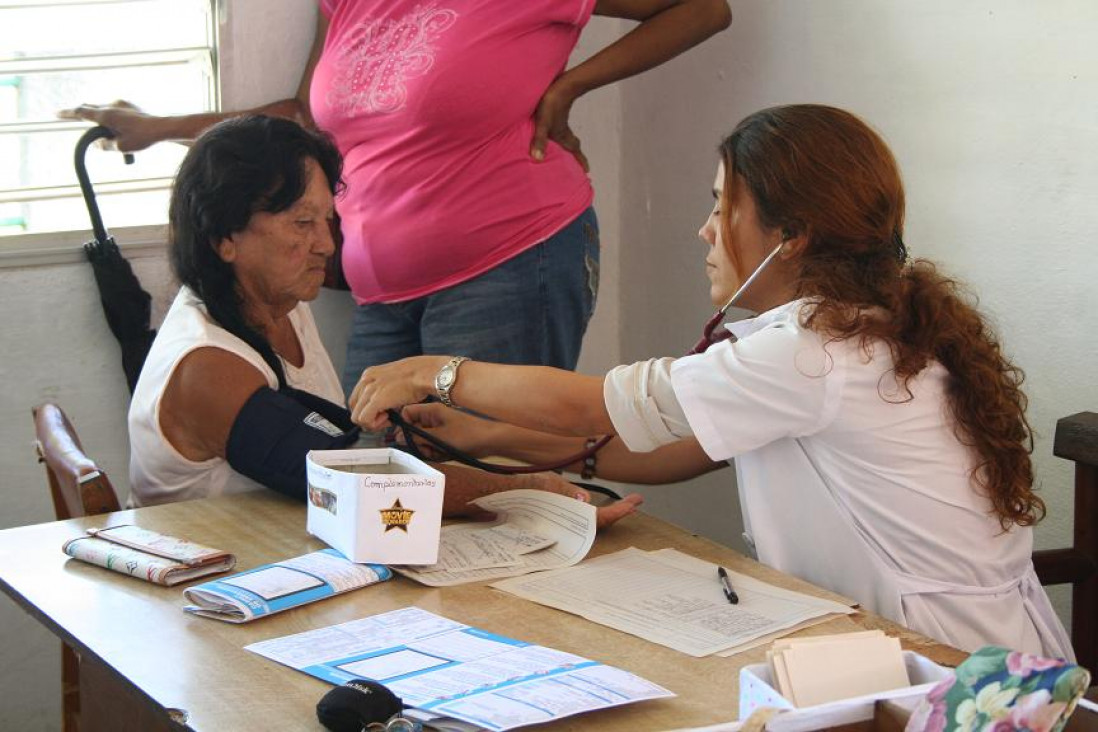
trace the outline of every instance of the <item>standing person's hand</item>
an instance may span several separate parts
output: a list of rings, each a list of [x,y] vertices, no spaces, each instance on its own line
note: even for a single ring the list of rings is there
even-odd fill
[[[590,172],[588,161],[581,149],[581,144],[579,139],[570,128],[569,121],[570,110],[576,98],[563,81],[563,77],[559,77],[547,90],[540,101],[534,115],[535,129],[530,151],[531,157],[538,161],[544,160],[548,140],[552,140],[574,156],[586,172]]]
[[[106,105],[83,104],[74,108],[58,111],[57,116],[62,119],[79,119],[89,121],[110,129],[116,136],[112,139],[105,139],[100,141],[106,149],[114,148],[121,152],[126,153],[142,150],[163,139],[158,130],[158,118],[143,112],[135,105],[122,99]]]

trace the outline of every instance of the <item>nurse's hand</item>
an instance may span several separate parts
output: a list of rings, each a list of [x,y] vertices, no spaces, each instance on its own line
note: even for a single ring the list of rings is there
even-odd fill
[[[504,423],[481,418],[459,410],[448,408],[437,402],[431,402],[406,406],[401,413],[404,419],[461,451],[476,458],[481,458],[496,454],[502,438],[501,431],[507,427]],[[415,445],[432,459],[449,459],[436,452],[431,443],[419,437],[414,437]]]
[[[415,356],[387,364],[366,368],[348,400],[353,422],[370,431],[379,431],[389,424],[387,409],[401,409],[405,405],[419,403],[435,392],[434,379],[439,370],[450,360],[450,356]]]

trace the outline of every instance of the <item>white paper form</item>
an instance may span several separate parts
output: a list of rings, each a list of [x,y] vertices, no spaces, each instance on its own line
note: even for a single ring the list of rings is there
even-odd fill
[[[716,653],[723,658],[767,644],[785,635],[834,620],[839,617],[852,614],[854,610],[851,606],[805,595],[797,592],[776,587],[746,575],[728,571],[733,586],[738,592],[741,586],[758,586],[756,590],[770,595],[783,596],[799,601],[807,598],[824,603],[830,603],[836,609],[828,610],[792,625],[787,626]],[[714,576],[717,565],[671,549],[662,549],[650,553],[664,560],[703,578]],[[852,630],[858,627],[851,625]]]
[[[386,685],[407,704],[440,716],[456,718],[490,730],[506,730],[529,724],[542,723],[584,712],[643,700],[674,696],[670,692],[635,675],[576,655],[503,637],[458,623],[414,607],[410,607],[348,623],[253,644],[246,649],[337,685],[355,678],[371,678]]]
[[[440,541],[439,559],[437,564],[408,567],[420,573],[443,572],[459,572],[468,570],[518,566],[521,562],[521,555],[547,548],[555,544],[557,540],[506,524],[462,532],[449,532],[446,539]]]
[[[514,565],[485,568],[463,568],[455,566],[438,571],[438,564],[427,567],[392,567],[398,572],[425,585],[446,586],[517,576],[539,571],[569,567],[581,561],[591,548],[595,537],[597,512],[594,506],[564,495],[543,491],[522,489],[498,493],[478,499],[474,504],[497,515],[496,521],[489,525],[475,523],[457,524],[444,527],[441,532],[440,557],[448,555],[447,546],[466,546],[475,541],[472,537],[488,528],[497,528],[499,540],[509,536],[520,542],[514,554],[517,561]],[[529,552],[533,535],[553,542],[545,548]]]
[[[823,614],[851,612],[847,606],[785,590],[734,572],[728,573],[741,601],[736,605],[729,603],[723,593],[714,565],[667,548],[654,553],[631,548],[565,569],[497,582],[492,586],[532,601],[554,607],[697,657],[714,654]]]

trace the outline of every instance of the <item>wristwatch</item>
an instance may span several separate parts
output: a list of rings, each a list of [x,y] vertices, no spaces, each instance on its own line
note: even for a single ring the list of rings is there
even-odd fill
[[[456,383],[457,379],[459,366],[469,358],[460,356],[452,358],[444,365],[440,369],[435,377],[434,383],[436,391],[442,403],[448,407],[453,407],[454,405],[450,397],[452,390]]]

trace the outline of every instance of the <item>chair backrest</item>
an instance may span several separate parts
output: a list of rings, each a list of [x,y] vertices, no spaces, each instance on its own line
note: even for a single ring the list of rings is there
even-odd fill
[[[62,520],[120,510],[117,495],[106,474],[86,455],[71,423],[61,409],[56,404],[46,403],[32,409],[35,426],[37,451],[40,462],[44,463],[57,519]]]
[[[1093,672],[1098,672],[1098,565],[1098,413],[1083,412],[1058,420],[1053,449],[1055,455],[1075,462],[1074,513],[1073,545],[1069,548],[1035,551],[1032,560],[1042,584],[1072,584],[1072,640],[1079,663]]]

